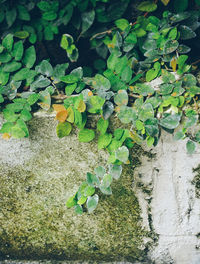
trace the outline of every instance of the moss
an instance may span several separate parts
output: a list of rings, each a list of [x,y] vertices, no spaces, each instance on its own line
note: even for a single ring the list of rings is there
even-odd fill
[[[1,257],[5,259],[8,254],[10,258],[27,259],[87,260],[92,261],[128,260],[132,261],[137,260],[144,261],[147,257],[147,249],[143,238],[152,236],[142,228],[139,204],[132,188],[133,178],[133,167],[138,165],[140,161],[136,160],[134,166],[129,165],[124,167],[123,175],[119,181],[115,181],[113,185],[113,195],[109,197],[101,195],[98,207],[94,213],[90,215],[76,216],[72,209],[67,209],[65,205],[66,199],[77,190],[78,186],[85,178],[85,173],[93,170],[98,163],[105,164],[107,156],[104,151],[97,152],[96,142],[86,144],[77,142],[75,133],[69,137],[58,140],[55,135],[55,125],[52,119],[47,120],[35,118],[30,125],[30,130],[35,130],[30,139],[29,150],[37,149],[37,153],[25,162],[8,167],[6,163],[0,165],[0,223],[0,247]],[[24,145],[20,150],[23,157]],[[135,150],[135,156],[139,150]]]
[[[200,164],[197,168],[193,169],[193,172],[196,174],[192,182],[195,186],[196,196],[198,198],[200,198]]]

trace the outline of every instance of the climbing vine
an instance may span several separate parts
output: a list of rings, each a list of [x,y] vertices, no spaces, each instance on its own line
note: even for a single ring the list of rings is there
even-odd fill
[[[0,12],[1,37],[0,52],[0,110],[3,114],[4,122],[1,127],[0,132],[4,139],[29,137],[27,122],[32,118],[32,113],[40,108],[50,112],[52,108],[56,113],[57,126],[56,131],[59,138],[67,137],[76,126],[79,130],[77,139],[81,142],[89,142],[96,138],[98,150],[106,149],[109,155],[107,167],[98,166],[93,173],[88,172],[85,180],[74,195],[68,199],[66,204],[68,208],[74,207],[76,213],[82,214],[86,207],[89,213],[93,212],[99,202],[99,191],[107,195],[112,195],[111,185],[113,180],[118,180],[122,172],[122,165],[130,163],[129,152],[132,147],[145,141],[148,147],[156,146],[159,140],[162,129],[174,134],[174,140],[189,138],[186,145],[187,153],[192,154],[195,150],[196,144],[200,142],[200,131],[192,133],[190,128],[199,123],[199,100],[200,90],[195,75],[199,60],[192,64],[191,59],[193,41],[198,35],[200,2],[196,0],[192,2],[175,0],[143,1],[133,5],[130,0],[116,1],[103,0],[39,1],[31,1],[19,0],[15,2],[6,0],[1,2],[2,8]],[[112,131],[109,126],[111,116],[116,116],[121,125]],[[88,116],[96,118],[96,129],[90,128],[88,124]],[[58,50],[59,64],[57,62],[56,50]],[[134,14],[138,15],[133,19]],[[41,48],[44,54],[40,53]]]

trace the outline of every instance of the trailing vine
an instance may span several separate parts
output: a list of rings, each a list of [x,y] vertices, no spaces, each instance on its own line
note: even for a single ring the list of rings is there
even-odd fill
[[[2,9],[0,15],[0,23],[2,27],[2,40],[0,46],[0,109],[3,114],[4,122],[0,130],[3,139],[29,137],[27,122],[32,118],[32,112],[41,107],[48,111],[53,106],[58,124],[56,130],[58,138],[69,136],[74,126],[79,129],[78,138],[80,142],[89,142],[97,137],[99,150],[106,149],[109,155],[107,167],[98,166],[93,173],[88,172],[85,180],[74,195],[68,199],[66,204],[68,208],[74,207],[76,213],[81,214],[87,208],[88,212],[92,214],[99,201],[98,190],[107,195],[112,195],[111,185],[113,180],[118,180],[122,172],[122,164],[129,164],[129,151],[136,144],[140,144],[145,141],[148,147],[156,146],[159,140],[162,128],[172,134],[176,128],[174,140],[189,138],[186,145],[187,153],[192,154],[195,150],[196,143],[200,143],[200,130],[193,135],[190,128],[199,123],[199,101],[200,89],[194,74],[195,66],[188,62],[191,49],[188,45],[189,40],[196,37],[196,32],[199,26],[199,1],[194,1],[191,10],[185,11],[188,7],[188,1],[184,1],[185,7],[180,5],[180,1],[176,1],[176,14],[167,9],[159,16],[149,15],[159,7],[163,9],[162,3],[167,6],[170,1],[145,1],[136,6],[139,13],[135,21],[122,17],[124,13],[130,18],[128,10],[131,5],[130,1],[111,1],[107,0],[73,1],[24,1],[20,0],[13,5],[11,1],[2,1]],[[40,59],[36,54],[42,46],[48,55],[49,48],[45,41],[53,40],[56,48],[57,39],[54,35],[59,35],[60,53],[66,58],[65,63],[57,64],[51,62],[51,58]],[[83,38],[88,40],[91,51],[95,59],[90,66],[78,64],[83,60],[80,44]],[[109,126],[111,116],[118,118],[121,123],[121,127],[110,131]],[[95,129],[89,128],[87,124],[88,115],[98,117]]]

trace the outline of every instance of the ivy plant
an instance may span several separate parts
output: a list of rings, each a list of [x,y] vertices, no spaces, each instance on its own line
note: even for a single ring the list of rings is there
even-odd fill
[[[78,141],[88,143],[96,138],[98,150],[104,149],[109,153],[106,167],[100,165],[92,172],[87,172],[85,181],[81,184],[76,193],[66,201],[67,208],[73,207],[76,213],[80,215],[87,210],[90,214],[96,209],[100,195],[112,195],[112,182],[120,178],[124,164],[130,164],[130,150],[136,144],[140,144],[145,141],[148,147],[157,146],[162,130],[174,134],[174,140],[179,140],[187,138],[186,149],[189,155],[195,152],[196,143],[200,143],[200,131],[192,133],[191,127],[199,124],[199,100],[200,90],[195,75],[199,61],[192,63],[190,57],[193,40],[198,35],[200,2],[196,0],[192,1],[167,0],[153,1],[139,1],[136,7],[128,0],[119,1],[109,0],[97,0],[35,1],[17,0],[14,4],[7,0],[2,0],[0,15],[1,34],[0,53],[0,107],[4,120],[0,132],[4,139],[29,137],[28,122],[32,117],[32,113],[40,108],[46,111],[55,111],[57,125],[56,130],[58,138],[62,138],[71,134],[75,126],[78,131]],[[120,126],[110,129],[110,120],[113,116],[119,120]],[[88,120],[95,117],[96,122],[95,128],[90,128]],[[137,13],[137,17],[132,21],[132,12]],[[59,63],[55,62],[59,56]],[[58,56],[54,55],[58,50]]]

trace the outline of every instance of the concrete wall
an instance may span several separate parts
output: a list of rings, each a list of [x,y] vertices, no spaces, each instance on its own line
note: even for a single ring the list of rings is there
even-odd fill
[[[185,142],[174,142],[171,135],[163,133],[160,142],[156,148],[149,149],[144,146],[134,148],[131,154],[134,164],[125,166],[123,174],[119,181],[113,182],[113,196],[101,195],[98,207],[94,213],[90,215],[76,216],[72,209],[67,209],[65,205],[66,199],[77,190],[78,186],[84,179],[87,171],[92,172],[95,167],[106,163],[107,154],[103,151],[97,151],[96,141],[89,143],[80,143],[77,139],[76,130],[69,137],[58,139],[55,131],[56,123],[51,115],[44,115],[39,112],[29,124],[30,130],[30,138],[18,140],[14,139],[8,141],[0,140],[0,263],[18,263],[15,259],[38,260],[47,259],[52,260],[45,263],[55,263],[53,260],[75,260],[96,262],[108,261],[127,261],[131,263],[182,264],[200,264],[199,240],[197,236],[200,231],[200,201],[197,197],[198,192],[191,180],[200,176],[198,168],[195,173],[192,168],[197,168],[200,163],[200,148],[192,155],[186,155]]]

